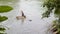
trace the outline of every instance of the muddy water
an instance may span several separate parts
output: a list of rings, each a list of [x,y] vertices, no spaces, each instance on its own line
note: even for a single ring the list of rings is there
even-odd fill
[[[9,19],[8,20],[3,22],[3,25],[7,26],[8,28],[9,26],[9,30],[6,30],[7,34],[53,34],[47,30],[52,26],[50,26],[52,21],[53,20],[54,20],[53,14],[50,16],[52,17],[41,19],[42,15],[41,14],[46,11],[46,10],[47,9],[42,7],[43,2],[42,1],[32,0],[19,0],[21,1],[17,4],[13,6],[11,6],[15,9],[10,12],[1,14],[2,15],[4,15],[8,17]],[[23,11],[26,16],[26,18],[23,23],[21,20],[18,20],[17,21],[16,16],[21,16],[21,9]],[[31,20],[33,21],[28,21]]]

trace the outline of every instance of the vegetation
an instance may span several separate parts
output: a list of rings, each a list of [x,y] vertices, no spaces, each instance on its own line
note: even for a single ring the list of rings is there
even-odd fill
[[[0,13],[8,12],[12,10],[13,8],[9,6],[0,6]]]
[[[11,11],[13,8],[9,6],[0,6],[0,13],[5,13],[5,12],[8,12]],[[1,24],[1,22],[2,22],[8,19],[8,17],[5,16],[2,16],[0,15],[0,24]],[[0,34],[5,34],[4,32],[5,32],[6,28],[5,27],[2,28],[2,27],[0,27]],[[2,26],[3,26],[3,25]],[[3,31],[3,32],[2,31]],[[1,33],[2,32],[2,33]]]
[[[55,34],[60,34],[60,0],[46,0],[43,5],[43,7],[47,7],[47,11],[42,14],[43,17],[41,18],[48,17],[46,18],[50,17],[50,14],[53,13],[55,17],[55,18],[59,18],[53,21],[53,23],[54,23],[52,27],[55,27],[53,29],[55,30],[53,30]]]
[[[0,16],[0,22],[2,22],[8,19],[6,16]]]
[[[3,28],[0,28],[0,31],[5,31],[7,29]]]
[[[15,4],[19,2],[21,0],[0,0],[0,3],[3,4],[11,4],[9,3],[14,4]]]
[[[0,34],[4,34],[5,33],[0,33]]]

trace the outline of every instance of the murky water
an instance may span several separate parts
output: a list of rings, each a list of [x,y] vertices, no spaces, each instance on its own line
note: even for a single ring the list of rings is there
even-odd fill
[[[51,26],[50,26],[53,19],[54,21],[54,18],[52,14],[51,17],[47,18],[41,19],[42,15],[41,15],[45,10],[46,12],[46,8],[43,8],[42,6],[43,2],[41,1],[39,1],[35,0],[37,1],[33,0],[21,0],[18,4],[11,6],[14,7],[14,8],[15,9],[10,12],[1,14],[1,15],[5,15],[10,18],[8,20],[3,22],[4,25],[10,28],[9,30],[6,30],[7,34],[52,34],[51,32],[47,31]],[[21,15],[21,9],[23,11],[27,18],[26,18],[23,23],[21,20],[17,20],[16,17],[17,16]],[[31,20],[33,21],[28,21]],[[48,32],[49,32],[50,33],[48,33]]]

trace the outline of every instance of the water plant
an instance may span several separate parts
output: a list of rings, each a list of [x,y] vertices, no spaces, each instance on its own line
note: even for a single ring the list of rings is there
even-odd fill
[[[9,6],[0,6],[0,13],[3,13],[11,11],[13,8]]]
[[[0,14],[0,34],[5,34],[6,27],[5,29],[5,27],[1,27],[4,25],[1,26],[1,23],[9,18],[5,16],[1,16]],[[1,6],[0,7],[0,13],[4,13],[9,12],[13,9],[11,6],[5,6],[7,5],[3,6],[5,5]]]
[[[53,29],[52,30],[54,34],[60,34],[60,0],[47,0],[45,1],[44,2],[43,7],[47,7],[47,11],[42,14],[43,17],[42,18],[48,17],[46,18],[50,17],[50,14],[53,13],[55,17],[55,18],[59,18],[53,21],[53,27],[52,25]]]
[[[2,22],[8,19],[6,16],[0,16],[0,22]]]

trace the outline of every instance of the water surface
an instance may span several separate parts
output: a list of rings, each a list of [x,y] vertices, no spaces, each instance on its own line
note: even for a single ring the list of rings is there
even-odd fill
[[[50,27],[52,20],[54,20],[53,14],[51,17],[47,18],[41,19],[42,15],[41,14],[46,11],[46,10],[47,9],[42,7],[43,2],[41,1],[33,0],[29,1],[31,0],[21,0],[18,4],[11,6],[15,9],[10,12],[1,14],[2,15],[4,15],[10,18],[8,20],[3,22],[4,25],[10,28],[9,30],[6,30],[7,34],[53,34],[51,32],[47,31],[51,26]],[[25,19],[23,23],[22,22],[21,20],[17,20],[16,17],[16,16],[20,16],[19,15],[21,16],[21,10],[23,11],[27,18]],[[33,21],[28,21],[31,20]]]

